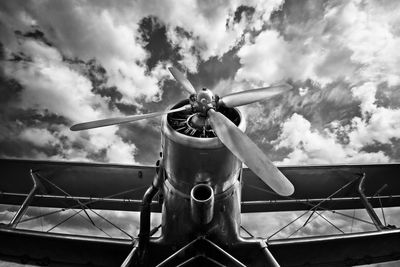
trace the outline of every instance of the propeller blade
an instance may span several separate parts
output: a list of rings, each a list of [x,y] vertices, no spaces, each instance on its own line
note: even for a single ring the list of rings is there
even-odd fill
[[[177,112],[191,109],[191,105],[185,105],[185,106],[175,109],[164,111],[146,114],[128,116],[126,117],[121,117],[105,119],[88,122],[76,124],[71,127],[70,130],[75,131],[79,131],[84,130],[101,127],[119,124],[124,123],[132,122],[144,119],[155,117],[166,114],[173,113]]]
[[[274,96],[293,89],[291,85],[285,83],[285,84],[278,85],[267,87],[239,92],[227,95],[220,98],[219,103],[224,105],[227,107],[235,107],[245,105],[263,100],[270,98]]]
[[[177,69],[173,67],[168,67],[169,70],[174,77],[183,87],[190,95],[195,94],[196,94],[196,91],[193,86],[183,73],[182,73]]]
[[[274,190],[278,195],[287,196],[293,194],[294,188],[292,184],[266,156],[250,138],[246,135],[232,122],[222,114],[211,109],[208,112],[208,117],[211,125],[216,134],[221,141],[235,156],[249,167],[260,179]]]

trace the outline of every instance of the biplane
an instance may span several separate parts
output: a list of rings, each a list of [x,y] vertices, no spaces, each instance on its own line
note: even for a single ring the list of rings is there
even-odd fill
[[[178,102],[167,111],[81,123],[72,126],[70,130],[77,131],[136,121],[162,115],[161,139],[162,149],[159,159],[154,166],[140,166],[93,163],[46,161],[15,159],[0,159],[0,203],[20,207],[9,223],[0,226],[0,260],[55,266],[349,266],[396,260],[400,259],[400,229],[381,221],[374,208],[400,206],[400,182],[397,176],[400,172],[400,164],[385,164],[276,167],[244,133],[245,123],[240,112],[236,107],[267,99],[292,89],[290,85],[284,84],[230,94],[220,97],[207,88],[195,90],[188,79],[176,68],[169,69],[181,86],[190,95],[188,99]],[[241,213],[288,211],[304,211],[311,214],[308,220],[326,210],[340,211],[347,209],[361,209],[366,210],[375,231],[294,238],[268,239],[242,235]],[[19,223],[25,222],[24,215],[29,207],[91,210],[140,211],[140,229],[137,239],[125,232],[129,239],[46,232],[18,228]],[[161,225],[151,229],[151,217],[152,213],[161,213]],[[161,235],[154,236],[160,229]]]

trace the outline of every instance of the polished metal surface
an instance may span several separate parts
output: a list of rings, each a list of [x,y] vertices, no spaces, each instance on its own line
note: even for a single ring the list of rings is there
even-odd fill
[[[200,225],[205,225],[211,222],[214,214],[214,193],[213,188],[206,184],[198,184],[193,187],[190,194],[191,216],[193,221]]]
[[[178,245],[182,245],[202,234],[206,234],[213,237],[213,240],[217,240],[223,244],[227,245],[235,243],[240,239],[239,235],[240,225],[240,181],[236,181],[231,187],[220,193],[214,194],[213,218],[207,225],[200,225],[192,219],[191,208],[191,201],[190,192],[185,193],[179,190],[171,184],[168,178],[164,184],[163,190],[164,200],[162,210],[162,235],[158,242]]]
[[[232,185],[237,180],[242,164],[221,142],[218,138],[204,138],[192,137],[175,131],[169,124],[166,116],[164,116],[162,122],[162,140],[163,160],[167,178],[178,190],[184,192],[189,195],[191,189],[198,183],[205,183],[210,185],[216,194],[221,193]],[[243,132],[245,129],[245,123],[241,119],[238,126]],[[177,107],[180,105],[185,105],[186,101],[182,101]],[[241,117],[240,112],[236,110],[237,116]]]

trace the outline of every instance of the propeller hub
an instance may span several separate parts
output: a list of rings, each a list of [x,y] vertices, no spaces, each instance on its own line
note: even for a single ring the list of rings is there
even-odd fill
[[[195,106],[195,111],[200,113],[204,116],[206,116],[207,112],[210,108],[215,108],[216,106],[216,97],[212,92],[212,91],[206,88],[203,88],[203,89],[199,91],[195,99],[194,108]]]

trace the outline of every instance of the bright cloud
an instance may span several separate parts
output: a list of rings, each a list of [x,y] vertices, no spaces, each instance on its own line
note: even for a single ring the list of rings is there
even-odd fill
[[[55,145],[59,143],[59,140],[54,136],[46,129],[30,128],[26,128],[21,132],[20,137],[23,141],[24,140],[28,141],[40,147],[46,146],[50,146]]]
[[[193,49],[197,50],[201,59],[206,60],[210,57],[215,56],[221,57],[225,53],[235,46],[242,38],[242,36],[246,29],[260,29],[263,24],[268,20],[272,11],[278,8],[282,4],[282,0],[260,1],[193,1],[178,2],[174,1],[164,1],[160,3],[156,1],[137,2],[138,8],[142,10],[143,14],[148,14],[157,16],[169,26],[168,36],[174,44],[178,44],[182,47],[181,52],[184,59],[180,62],[185,65],[190,71],[194,72],[197,68],[194,64],[198,61],[194,58]],[[255,7],[255,11],[252,21],[247,21],[246,17],[237,24],[230,23],[230,19],[235,11],[241,5],[245,5]],[[190,38],[184,37],[175,31],[176,26],[184,29],[193,36]]]
[[[366,81],[381,82],[387,82],[392,86],[400,83],[399,76],[400,58],[394,49],[399,45],[400,39],[396,33],[398,33],[398,19],[393,14],[400,9],[397,4],[392,11],[383,10],[377,6],[383,6],[372,1],[367,3],[359,1],[348,1],[341,3],[328,3],[320,13],[305,20],[284,24],[284,29],[280,32],[274,29],[267,30],[260,33],[254,40],[250,38],[237,54],[241,58],[242,67],[237,74],[236,80],[257,80],[266,83],[278,82],[282,79],[289,79],[303,81],[310,78],[323,86],[340,78],[355,84]]]
[[[58,50],[35,40],[21,40],[21,52],[32,59],[28,62],[24,61],[16,63],[11,62],[4,65],[5,74],[15,79],[26,88],[21,93],[19,102],[13,104],[18,107],[43,111],[49,110],[53,113],[62,116],[75,123],[97,119],[119,113],[108,109],[107,102],[108,100],[92,93],[92,84],[85,76],[74,70],[64,61]],[[46,129],[36,128],[26,128],[20,133],[20,138],[40,147],[49,146],[60,146],[61,152],[57,155],[47,155],[42,152],[36,154],[38,158],[44,158],[79,160],[87,160],[89,153],[100,153],[102,149],[106,151],[106,160],[114,162],[134,163],[135,145],[130,143],[124,143],[120,137],[116,135],[117,127],[110,127],[100,131],[96,130],[85,133],[72,133],[63,125],[52,132]],[[84,145],[79,152],[70,147],[75,141]],[[62,138],[67,138],[68,142],[60,142]]]
[[[276,148],[280,148],[284,147],[293,149],[281,163],[282,164],[323,164],[346,163],[375,162],[385,162],[389,161],[389,158],[381,152],[369,153],[361,151],[351,145],[344,145],[339,143],[334,133],[326,131],[322,133],[311,128],[311,123],[300,115],[294,114],[293,116],[283,123],[282,132],[277,141],[276,139]]]
[[[344,163],[360,163],[389,162],[390,158],[382,151],[374,152],[367,152],[362,149],[368,145],[383,144],[391,144],[400,138],[400,109],[393,109],[376,106],[376,85],[371,83],[367,83],[360,86],[352,88],[353,96],[360,101],[360,108],[362,112],[362,117],[353,117],[349,124],[342,125],[339,121],[334,121],[330,123],[329,127],[321,131],[312,128],[311,123],[301,115],[295,113],[286,121],[282,124],[281,133],[278,139],[275,141],[276,149],[283,148],[289,148],[293,149],[281,163],[286,164],[301,164],[314,163],[321,164]],[[344,134],[347,138],[348,142],[342,143],[338,137]]]

